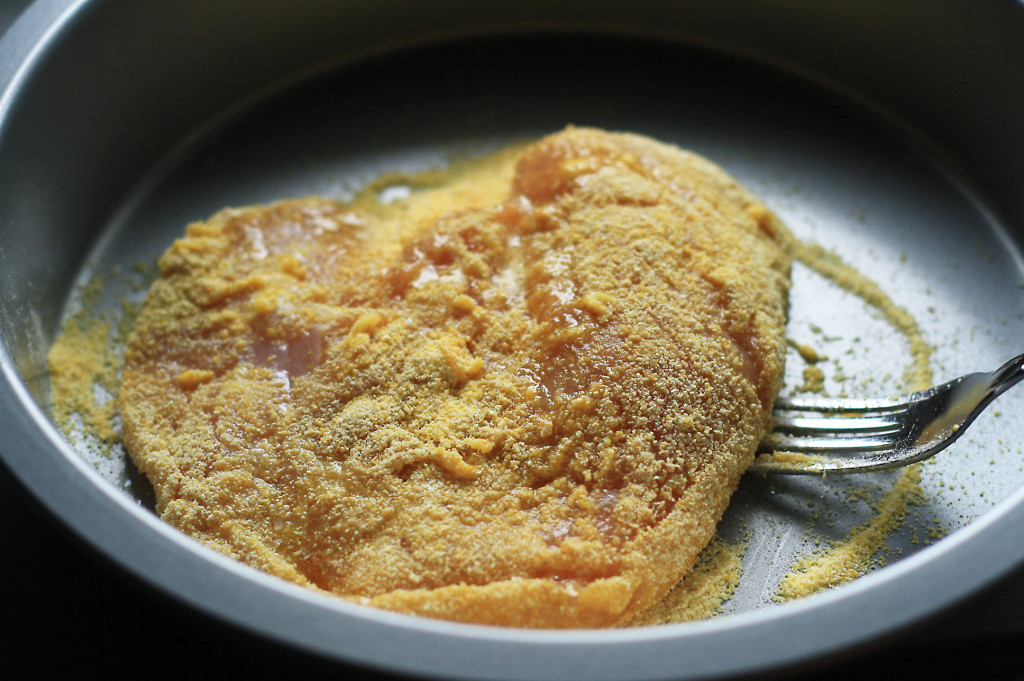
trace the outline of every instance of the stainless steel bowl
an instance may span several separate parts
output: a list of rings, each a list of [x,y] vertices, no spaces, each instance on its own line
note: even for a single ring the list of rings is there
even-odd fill
[[[822,4],[815,2],[469,2],[319,2],[42,0],[31,5],[0,43],[0,309],[0,450],[3,462],[26,489],[71,531],[119,567],[206,617],[329,660],[400,673],[446,678],[621,679],[699,678],[778,671],[828,658],[919,622],[993,582],[1023,561],[1024,474],[1015,438],[1024,428],[1020,398],[1008,393],[1002,415],[978,422],[977,433],[926,471],[927,500],[915,525],[892,540],[889,564],[852,584],[784,605],[764,602],[790,554],[804,546],[808,500],[830,510],[840,534],[865,513],[830,495],[842,483],[745,481],[724,529],[754,528],[742,588],[725,616],[699,623],[603,632],[532,632],[457,625],[363,609],[300,590],[225,559],[164,525],[148,508],[146,487],[125,461],[98,459],[71,446],[49,419],[46,351],[87,279],[108,276],[105,310],[113,310],[137,283],[109,275],[153,259],[187,223],[224,206],[308,192],[342,196],[383,170],[417,168],[573,123],[633,129],[693,148],[720,162],[773,206],[799,235],[835,249],[916,314],[935,349],[937,379],[993,366],[1019,351],[1024,321],[1020,246],[1024,236],[1024,87],[1024,3],[954,0]],[[798,336],[817,324],[837,330],[855,352],[842,369],[876,379],[863,390],[893,390],[905,352],[874,316],[804,274],[796,279],[791,333]],[[939,525],[949,531],[940,541],[917,541],[910,535]]]

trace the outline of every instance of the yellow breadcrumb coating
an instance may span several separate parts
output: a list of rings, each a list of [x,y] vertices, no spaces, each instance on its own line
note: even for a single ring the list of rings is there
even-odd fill
[[[627,626],[652,626],[708,619],[721,613],[725,602],[734,595],[742,574],[742,559],[745,552],[745,543],[727,544],[716,536],[708,545],[698,558],[692,570],[658,602],[624,625]]]
[[[655,603],[686,574],[707,542],[765,431],[783,372],[789,261],[781,245],[784,229],[768,210],[720,169],[700,157],[640,136],[572,128],[527,147],[513,164],[502,159],[449,186],[416,193],[400,205],[365,211],[317,197],[225,211],[194,225],[168,250],[128,344],[119,394],[124,442],[137,465],[153,481],[161,517],[211,546],[282,578],[373,606],[453,620],[526,627],[603,627],[623,622]]]

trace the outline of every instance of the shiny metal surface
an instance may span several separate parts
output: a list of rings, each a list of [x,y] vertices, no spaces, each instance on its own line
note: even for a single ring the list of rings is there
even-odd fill
[[[783,461],[755,461],[748,472],[805,475],[820,475],[889,470],[926,460],[952,445],[997,397],[1024,378],[1024,355],[1019,355],[991,373],[972,373],[934,387],[893,398],[781,398],[776,401],[773,414],[773,430],[762,442],[759,449],[765,453],[793,453],[809,457],[789,464]]]
[[[695,149],[722,163],[777,210],[796,232],[841,253],[919,316],[943,376],[965,373],[981,362],[998,363],[1024,328],[1020,255],[1024,202],[1015,185],[1024,173],[1024,153],[1013,144],[1024,116],[1024,72],[1022,5],[1014,2],[866,3],[823,12],[813,3],[575,3],[417,3],[69,2],[44,0],[33,5],[0,44],[0,76],[8,85],[0,105],[0,427],[3,462],[25,488],[84,542],[153,588],[215,620],[327,659],[405,673],[458,678],[703,678],[786,669],[847,651],[919,622],[1001,577],[1024,559],[1017,529],[1024,517],[1020,452],[1010,438],[1022,428],[1018,401],[996,419],[979,419],[976,436],[930,478],[922,525],[944,524],[949,536],[935,543],[911,541],[916,525],[895,539],[890,565],[852,584],[804,601],[775,605],[764,602],[789,555],[804,547],[808,499],[842,515],[830,531],[841,535],[868,510],[845,507],[832,488],[813,481],[780,487],[745,481],[725,530],[754,529],[742,588],[730,604],[734,614],[707,622],[646,630],[560,633],[507,631],[418,620],[346,606],[285,585],[206,551],[162,524],[146,508],[145,492],[123,463],[91,460],[68,445],[46,416],[45,351],[84,282],[103,275],[111,309],[140,282],[108,274],[152,259],[186,223],[220,207],[301,192],[342,196],[383,169],[412,169],[572,123],[627,127]],[[878,357],[901,358],[906,351],[872,312],[798,271],[791,335],[834,329],[819,340],[831,354],[854,350],[835,371],[861,377],[871,391],[897,387],[898,380],[877,375]],[[520,38],[479,40],[512,29]],[[938,316],[955,321],[943,331]]]

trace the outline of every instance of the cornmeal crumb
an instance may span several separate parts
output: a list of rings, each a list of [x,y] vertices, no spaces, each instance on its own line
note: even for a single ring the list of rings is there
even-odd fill
[[[128,343],[119,394],[125,446],[156,490],[157,510],[164,519],[215,548],[284,579],[376,607],[453,620],[528,627],[600,627],[621,624],[650,608],[688,573],[707,542],[764,433],[782,377],[789,268],[781,222],[721,170],[698,156],[634,135],[573,128],[472,165],[436,184],[420,180],[382,202],[365,195],[348,206],[316,197],[227,210],[189,228],[159,261],[160,270]],[[409,180],[395,176],[381,190]]]

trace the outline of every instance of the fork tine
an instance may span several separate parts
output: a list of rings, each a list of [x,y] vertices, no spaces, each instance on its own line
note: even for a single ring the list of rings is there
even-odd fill
[[[883,470],[925,460],[955,441],[983,410],[1004,391],[1024,379],[1024,353],[1006,363],[994,372],[969,374],[940,385],[892,399],[854,400],[814,397],[778,398],[773,409],[773,430],[762,441],[757,449],[759,456],[749,470],[760,473],[821,474]]]
[[[758,451],[762,453],[785,452],[812,453],[820,454],[833,453],[838,456],[847,456],[859,452],[876,452],[888,450],[893,450],[896,446],[896,442],[893,438],[877,437],[849,437],[826,432],[818,436],[792,436],[777,432],[773,432],[760,443]]]
[[[784,413],[775,413],[773,420],[773,427],[775,432],[780,432],[796,434],[812,434],[817,432],[849,434],[868,433],[884,433],[895,432],[901,427],[899,422],[890,418],[874,417],[808,417],[794,416]]]
[[[774,406],[774,412],[778,414],[789,412],[814,412],[840,415],[847,414],[851,415],[868,413],[875,414],[883,414],[903,411],[911,404],[919,398],[919,393],[910,393],[898,399],[865,399],[854,402],[844,398],[808,397],[797,398],[791,397],[780,397],[776,399]]]
[[[780,398],[773,412],[773,430],[760,444],[759,451],[763,453],[782,451],[816,454],[848,455],[855,452],[875,452],[893,449],[901,426],[897,417],[905,411],[907,402],[894,400],[872,400],[853,405],[848,401],[825,398],[795,399]]]

